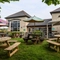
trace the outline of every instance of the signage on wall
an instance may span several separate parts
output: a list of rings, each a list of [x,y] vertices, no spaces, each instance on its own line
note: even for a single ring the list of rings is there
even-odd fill
[[[55,31],[55,28],[52,28],[52,31]]]
[[[26,30],[24,29],[23,29],[24,31]]]

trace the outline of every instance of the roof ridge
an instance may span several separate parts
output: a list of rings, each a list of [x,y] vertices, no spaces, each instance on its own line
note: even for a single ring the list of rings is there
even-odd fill
[[[32,17],[30,15],[23,10],[20,11],[15,13],[14,13],[4,18],[16,17],[19,16],[23,16]]]
[[[57,8],[50,12],[51,14],[54,13],[60,12],[60,7]]]
[[[53,10],[54,11],[55,11],[59,9],[60,9],[60,7]]]
[[[8,17],[15,14],[23,11],[22,9],[21,11],[19,11],[8,16],[6,17]]]

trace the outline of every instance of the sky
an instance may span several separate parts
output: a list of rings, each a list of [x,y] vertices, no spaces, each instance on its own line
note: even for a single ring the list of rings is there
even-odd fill
[[[48,6],[48,5],[42,2],[42,0],[21,0],[19,1],[7,3],[0,3],[1,9],[2,7],[0,14],[2,19],[6,19],[4,18],[10,15],[20,11],[23,10],[29,14],[29,15],[34,16],[34,15],[42,19],[48,19],[53,17],[51,16],[50,12],[60,7],[60,5],[55,5],[57,6],[52,5]]]

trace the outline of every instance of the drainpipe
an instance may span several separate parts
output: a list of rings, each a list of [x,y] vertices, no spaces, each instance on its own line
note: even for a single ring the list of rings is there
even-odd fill
[[[9,26],[10,32],[11,30],[11,20]]]
[[[47,40],[48,38],[48,23],[47,25]]]

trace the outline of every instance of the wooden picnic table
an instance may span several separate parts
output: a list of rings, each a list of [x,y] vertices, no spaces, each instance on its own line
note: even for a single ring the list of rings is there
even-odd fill
[[[55,38],[53,38],[46,41],[49,43],[49,47],[57,51],[58,53],[60,50],[60,38],[59,40],[60,36],[58,33],[58,35],[54,35]]]
[[[41,43],[40,42],[40,40],[38,36],[37,38],[33,38],[32,40],[33,44]]]
[[[28,43],[28,40],[30,40],[35,44],[39,43],[40,41],[39,37],[40,39],[40,35],[30,33],[26,36],[28,37],[23,38],[26,43]]]
[[[11,41],[10,39],[12,39],[10,37],[2,37],[0,38],[0,42],[1,44],[0,44],[0,48],[6,48],[4,50],[7,51],[8,55],[10,58],[16,52],[18,51],[18,45],[21,43],[14,40],[14,41],[13,40]],[[13,42],[13,44],[11,46],[9,42]],[[10,41],[9,41],[10,40]]]
[[[34,38],[31,39],[34,44],[40,43],[40,35],[36,34],[29,34]]]
[[[60,43],[50,40],[47,40],[48,44],[49,42],[49,47],[53,49],[58,52],[60,51]]]
[[[1,37],[0,39],[0,43],[1,43],[0,47],[3,48],[10,46],[9,42],[7,41],[11,39],[10,37]]]
[[[57,38],[57,42],[59,42],[60,35],[59,34],[57,35],[53,35]]]

